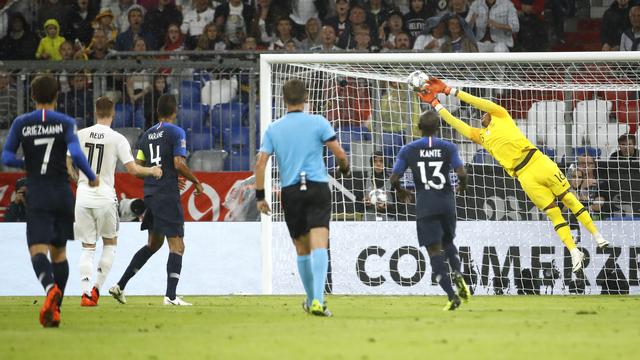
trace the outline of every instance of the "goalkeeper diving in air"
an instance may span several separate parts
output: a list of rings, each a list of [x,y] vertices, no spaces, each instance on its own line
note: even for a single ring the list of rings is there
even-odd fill
[[[432,77],[416,89],[421,100],[432,105],[444,120],[462,135],[485,148],[501,165],[510,176],[517,178],[528,197],[537,207],[545,212],[553,224],[554,228],[561,240],[570,251],[573,272],[579,271],[583,265],[584,254],[578,249],[570,232],[569,227],[558,206],[556,198],[573,212],[578,220],[593,236],[599,248],[606,248],[610,242],[603,238],[584,205],[569,191],[570,185],[565,176],[556,163],[537,149],[521,132],[506,109],[490,101],[473,96],[461,90],[449,87],[439,79]],[[482,119],[482,128],[474,128],[453,116],[436,98],[439,93],[452,95],[484,112]]]

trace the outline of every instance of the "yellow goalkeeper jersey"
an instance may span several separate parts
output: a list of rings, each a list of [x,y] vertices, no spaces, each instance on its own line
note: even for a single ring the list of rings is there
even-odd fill
[[[438,106],[438,111],[442,118],[464,136],[481,145],[501,164],[509,175],[515,176],[514,168],[523,160],[529,151],[536,148],[524,135],[516,125],[508,112],[502,107],[490,101],[476,97],[465,92],[459,90],[456,96],[461,100],[483,111],[488,112],[491,116],[491,121],[488,127],[484,128],[477,128],[471,127],[462,121],[453,116],[443,107]]]

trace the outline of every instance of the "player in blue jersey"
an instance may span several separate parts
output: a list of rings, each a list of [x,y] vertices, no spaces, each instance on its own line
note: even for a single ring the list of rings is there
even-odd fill
[[[418,241],[420,245],[426,247],[432,269],[440,285],[449,297],[444,310],[454,310],[461,305],[460,297],[467,302],[471,295],[461,273],[461,266],[457,248],[454,243],[456,224],[456,208],[453,188],[449,175],[451,169],[455,169],[459,182],[457,191],[462,192],[466,189],[467,175],[455,144],[434,136],[439,128],[440,118],[435,112],[426,112],[420,116],[419,126],[423,137],[402,147],[397,157],[390,180],[401,201],[406,201],[411,194],[400,185],[400,180],[407,168],[411,168],[416,189],[416,217]],[[445,261],[445,256],[454,273],[454,281],[458,289],[458,294],[454,291]]]
[[[182,267],[182,256],[184,252],[184,220],[177,175],[183,176],[194,183],[196,196],[203,192],[202,185],[186,164],[186,139],[184,130],[174,124],[177,112],[176,98],[171,95],[162,95],[158,100],[157,111],[159,123],[151,127],[142,135],[137,146],[136,164],[149,167],[158,166],[162,168],[162,178],[147,177],[144,181],[144,199],[146,210],[141,228],[148,231],[148,244],[142,247],[134,256],[118,283],[109,289],[110,294],[122,304],[126,303],[124,292],[126,284],[144,265],[147,261],[163,244],[166,236],[170,251],[167,264],[167,285],[163,305],[192,305],[176,295],[176,290]]]
[[[40,323],[45,327],[58,327],[60,322],[60,307],[69,272],[66,256],[66,241],[73,238],[74,207],[73,197],[68,178],[66,159],[68,150],[75,166],[79,168],[88,178],[91,187],[99,186],[99,180],[91,169],[78,141],[75,120],[68,116],[54,111],[58,92],[58,82],[53,76],[46,75],[35,77],[31,83],[31,96],[36,104],[36,110],[17,117],[12,124],[2,155],[2,161],[7,166],[25,168],[27,173],[27,238],[32,264],[37,277],[47,293],[47,297],[40,311]],[[18,159],[15,152],[22,146],[25,159]]]
[[[328,184],[329,178],[323,158],[323,151],[325,144],[333,153],[339,162],[340,170],[343,174],[349,173],[349,164],[345,153],[336,138],[336,133],[327,120],[322,115],[311,115],[303,113],[304,105],[307,99],[307,89],[302,81],[295,79],[286,82],[283,87],[283,95],[287,108],[287,114],[269,125],[265,132],[255,168],[257,209],[264,214],[270,214],[270,208],[265,198],[264,184],[266,164],[271,155],[275,154],[279,166],[281,185],[281,200],[286,224],[296,249],[298,269],[307,297],[303,304],[304,310],[318,316],[332,316],[324,302],[324,287],[328,266],[328,249],[329,223],[331,215],[331,194]]]

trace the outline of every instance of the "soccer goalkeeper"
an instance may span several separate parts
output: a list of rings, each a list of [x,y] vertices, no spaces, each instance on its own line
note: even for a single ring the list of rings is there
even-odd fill
[[[576,246],[567,223],[557,203],[556,198],[574,213],[576,217],[594,237],[598,247],[605,248],[610,244],[600,233],[587,210],[574,194],[569,192],[570,186],[565,176],[555,162],[539,151],[521,132],[506,109],[490,101],[473,96],[461,90],[449,87],[438,78],[430,78],[428,82],[419,89],[418,95],[425,102],[431,104],[445,121],[465,137],[482,146],[500,163],[509,175],[518,179],[523,189],[531,201],[546,213],[553,224],[556,232],[571,254],[573,272],[579,271],[582,267],[584,255]],[[436,97],[438,93],[442,93],[455,96],[485,113],[482,118],[482,128],[474,128],[455,117],[439,103]]]

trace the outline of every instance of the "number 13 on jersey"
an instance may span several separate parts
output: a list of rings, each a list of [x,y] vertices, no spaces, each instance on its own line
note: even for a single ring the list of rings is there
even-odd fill
[[[424,161],[420,161],[416,163],[419,168],[421,180],[427,190],[432,189],[440,190],[443,189],[446,182],[446,178],[442,172],[443,161],[430,161],[426,164]],[[427,167],[433,168],[431,179],[428,178],[427,173]],[[432,180],[438,179],[437,183]]]

